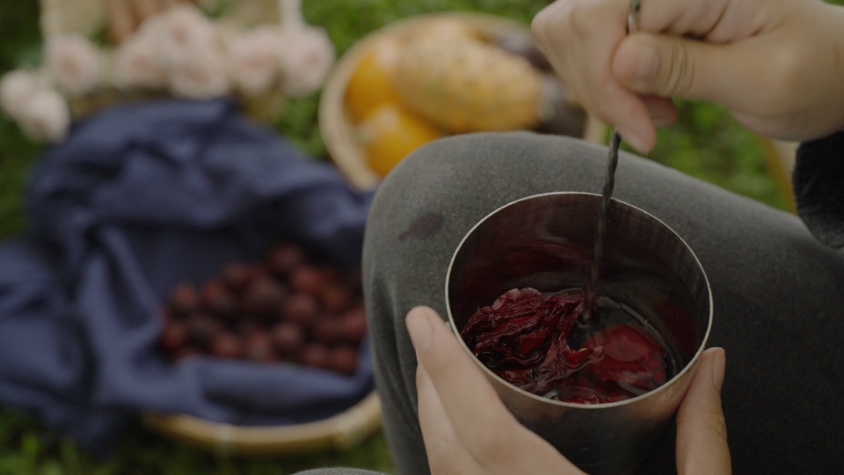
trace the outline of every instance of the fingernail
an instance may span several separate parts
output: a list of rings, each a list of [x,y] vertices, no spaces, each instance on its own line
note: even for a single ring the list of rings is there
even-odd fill
[[[659,57],[655,48],[650,46],[641,44],[640,42],[624,41],[619,47],[614,59],[613,69],[615,73],[622,81],[635,88],[647,87],[656,76],[659,64]]]
[[[621,139],[634,149],[639,152],[644,154],[649,152],[651,147],[649,146],[648,141],[634,130],[619,127],[619,132]]]
[[[712,372],[711,374],[712,384],[720,391],[723,385],[725,373],[725,367],[726,363],[725,358],[725,350],[721,348],[717,348],[714,352],[712,359]]]
[[[416,351],[423,351],[430,347],[432,336],[432,328],[431,324],[430,311],[424,307],[416,307],[411,309],[406,318],[406,324],[411,340]]]
[[[655,127],[662,127],[670,125],[676,122],[678,113],[676,108],[670,100],[656,96],[644,96],[643,100],[648,110],[651,119]]]

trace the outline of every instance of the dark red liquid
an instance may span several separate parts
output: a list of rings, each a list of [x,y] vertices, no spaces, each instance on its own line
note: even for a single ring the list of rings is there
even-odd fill
[[[544,294],[534,289],[514,289],[501,296],[490,306],[479,309],[468,321],[461,334],[468,347],[485,366],[503,379],[524,390],[547,398],[569,402],[589,404],[606,403],[632,398],[657,388],[675,375],[679,369],[679,359],[663,337],[643,318],[631,308],[606,297],[598,297],[593,304],[594,317],[591,323],[583,323],[580,318],[584,307],[584,292],[580,289],[572,289],[552,294]]]

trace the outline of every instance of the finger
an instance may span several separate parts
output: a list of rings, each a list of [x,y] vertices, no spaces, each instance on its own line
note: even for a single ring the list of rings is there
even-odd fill
[[[748,103],[765,88],[758,88],[759,55],[740,44],[728,46],[708,43],[670,35],[658,35],[638,33],[622,41],[613,58],[612,65],[613,75],[626,87],[641,94],[653,94],[665,97],[676,97],[720,102],[726,104]],[[748,82],[749,77],[756,79]]]
[[[727,442],[727,430],[722,408],[720,395],[725,369],[725,354],[722,348],[712,348],[705,351],[701,356],[696,373],[678,411],[677,420],[677,472],[684,475],[709,474],[729,474],[731,470],[731,462],[729,448]]]
[[[418,365],[417,372],[418,416],[430,467],[432,473],[442,473],[449,467],[472,467],[479,468],[470,457],[465,457],[465,450],[456,436],[454,429],[437,392],[423,365]]]
[[[500,418],[502,423],[512,423],[512,417],[503,405],[491,385],[435,312],[428,307],[416,307],[408,313],[406,323],[416,352],[419,365],[423,366],[442,402],[452,424],[462,440],[470,440],[475,436],[471,432],[477,425],[477,421],[486,420],[490,417]]]
[[[630,145],[641,152],[649,152],[656,143],[656,132],[645,106],[637,95],[625,89],[611,73],[611,59],[616,47],[626,34],[628,3],[620,1],[584,1],[555,2],[541,11],[532,21],[531,30],[539,45],[558,74],[579,102],[599,119],[615,126]],[[599,29],[593,24],[596,18],[602,21]]]
[[[699,38],[714,42],[731,42],[754,35],[761,29],[764,16],[758,14],[759,9],[752,0],[739,2],[724,0],[710,0],[703,2],[696,0],[650,0],[642,5],[639,15],[639,30],[654,33],[662,33]]]
[[[639,152],[646,154],[653,150],[656,144],[657,137],[654,123],[647,107],[639,95],[630,92],[615,81],[604,81],[602,97],[596,100],[598,103],[592,109],[598,117],[615,127],[626,143]]]
[[[455,438],[465,450],[466,455],[483,468],[482,473],[489,473],[492,468],[499,473],[538,473],[542,472],[566,474],[582,473],[549,444],[519,424],[499,399],[492,386],[438,315],[431,308],[417,307],[409,312],[406,323],[417,354],[419,364],[428,376],[454,432]]]
[[[120,43],[130,36],[136,26],[131,6],[124,0],[105,0],[105,6],[108,19],[108,24],[109,34],[113,42]]]
[[[647,109],[651,119],[656,127],[663,127],[671,125],[677,120],[678,112],[674,104],[670,99],[651,95],[641,97]]]

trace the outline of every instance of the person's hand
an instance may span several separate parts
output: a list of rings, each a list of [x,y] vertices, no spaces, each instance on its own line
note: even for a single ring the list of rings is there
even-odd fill
[[[103,0],[106,9],[109,33],[111,38],[114,42],[119,44],[130,36],[144,20],[178,3],[185,1],[190,1],[195,4],[199,0]]]
[[[418,362],[417,375],[418,413],[431,473],[489,474],[538,473],[579,474],[583,473],[543,439],[520,424],[506,408],[491,385],[459,344],[455,336],[434,311],[427,307],[416,307],[408,313],[406,324],[416,351]],[[680,474],[715,473],[730,474],[730,456],[726,441],[726,430],[720,403],[720,392],[724,371],[724,353],[720,348],[707,350],[703,355],[689,390],[678,412],[677,464]]]
[[[626,36],[626,23],[629,0],[558,0],[538,13],[531,26],[534,36],[558,74],[579,101],[600,119],[616,126],[625,141],[640,152],[649,152],[656,143],[655,126],[670,125],[677,118],[671,97],[707,100],[725,105],[739,122],[758,133],[785,140],[810,140],[844,129],[844,36],[844,8],[816,0],[786,0],[774,2],[766,0],[642,0],[639,16],[639,32]]]
[[[721,388],[723,383],[726,363],[724,349],[715,347],[705,350],[701,355],[695,375],[677,413],[677,435],[676,439],[677,467],[678,474],[718,474],[729,475],[731,471],[731,458],[727,441],[727,428],[721,403]]]

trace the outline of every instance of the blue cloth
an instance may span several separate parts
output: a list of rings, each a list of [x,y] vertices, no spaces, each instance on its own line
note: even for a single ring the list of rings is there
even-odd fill
[[[99,453],[107,452],[118,430],[142,412],[182,413],[231,424],[282,425],[317,420],[341,412],[362,399],[374,387],[368,342],[362,344],[359,371],[351,377],[285,364],[264,364],[199,357],[170,365],[157,349],[162,303],[176,284],[185,281],[200,283],[218,273],[229,261],[254,261],[271,245],[284,240],[302,243],[341,267],[360,266],[363,230],[372,194],[353,190],[332,165],[301,155],[273,131],[243,118],[231,101],[219,100],[210,102],[166,101],[111,109],[76,125],[67,141],[47,151],[32,174],[26,197],[32,232],[6,241],[0,248],[0,403],[36,414],[43,422]]]

